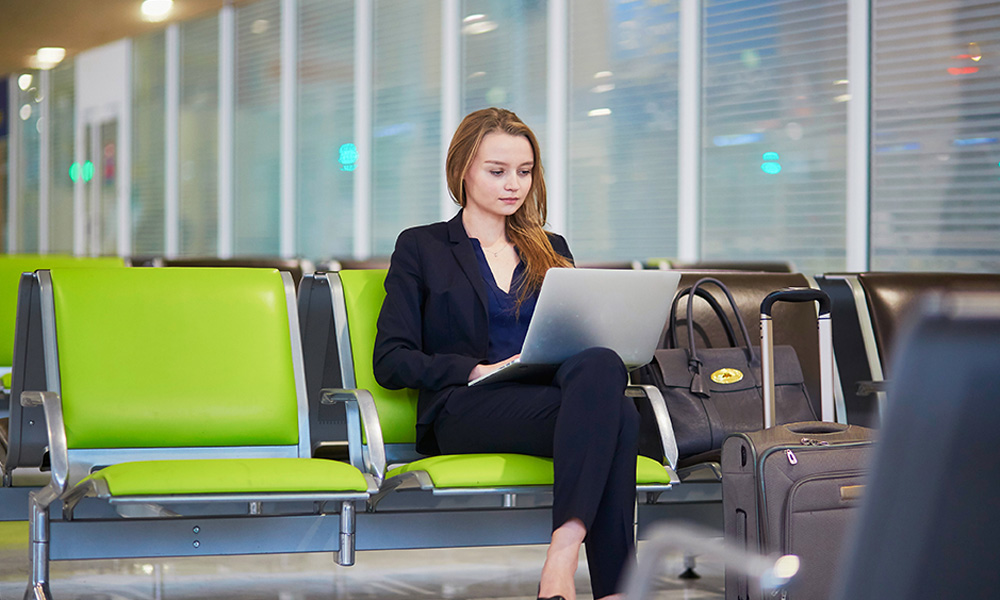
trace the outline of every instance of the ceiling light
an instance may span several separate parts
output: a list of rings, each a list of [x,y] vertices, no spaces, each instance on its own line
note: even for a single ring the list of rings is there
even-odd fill
[[[609,71],[600,71],[596,73],[592,76],[596,79],[607,78],[613,76],[613,72]]]
[[[33,76],[29,73],[25,73],[18,77],[18,85],[21,90],[25,91],[29,89],[31,85],[33,80]]]
[[[165,20],[173,7],[173,0],[144,0],[141,6],[141,10],[144,20],[152,22],[157,22]]]
[[[469,23],[485,19],[486,14],[472,14],[463,18],[463,23]]]
[[[599,108],[588,111],[588,117],[592,117],[605,116],[612,114],[611,108]]]
[[[30,67],[38,69],[45,70],[51,69],[57,65],[65,58],[66,52],[65,48],[57,47],[44,47],[38,49],[35,55],[29,58]]]
[[[475,21],[467,23],[462,27],[462,32],[467,35],[477,35],[492,32],[498,28],[498,22],[487,20],[482,21]]]

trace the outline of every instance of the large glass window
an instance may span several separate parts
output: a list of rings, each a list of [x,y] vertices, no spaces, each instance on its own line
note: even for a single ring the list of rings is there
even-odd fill
[[[236,10],[236,53],[234,199],[234,219],[235,255],[279,255],[280,207],[280,118],[279,109],[281,58],[280,54],[281,6],[279,0],[263,0],[238,6]]]
[[[354,0],[299,0],[299,23],[297,139],[297,253],[315,260],[351,257],[353,245],[353,216],[354,170],[358,156],[354,140]]]
[[[180,203],[179,214],[180,254],[190,256],[213,256],[217,254],[218,210],[218,64],[219,20],[215,17],[187,22],[180,26],[180,41],[179,176]]]
[[[486,107],[501,107],[514,111],[535,133],[544,150],[547,78],[547,20],[546,3],[533,0],[464,0],[462,10],[462,115]]]
[[[132,79],[133,83],[132,182],[132,254],[158,256],[163,254],[165,247],[164,213],[165,205],[165,102],[166,98],[165,33],[162,31],[136,38],[133,43],[133,60]]]
[[[702,257],[708,260],[791,260],[800,271],[813,273],[845,268],[846,150],[846,108],[847,0],[822,0],[807,2],[796,0],[715,0],[705,3],[703,72]]]
[[[677,245],[677,138],[678,16],[677,2],[591,0],[571,3],[570,47],[569,174],[569,231],[577,262],[627,261],[674,255]]]
[[[373,254],[389,255],[398,233],[405,228],[438,220],[443,169],[440,146],[441,98],[441,8],[439,3],[398,0],[378,0],[375,4],[374,48],[373,177],[372,217],[373,221]]]
[[[72,61],[66,61],[50,72],[50,125],[48,129],[51,157],[50,181],[48,250],[52,253],[72,254],[74,249],[74,185],[71,174],[79,176],[79,172],[71,167],[74,163],[75,85],[75,68]]]
[[[990,1],[879,0],[873,8],[873,63],[871,261],[872,270],[929,270],[1000,271],[1000,69],[996,60],[1000,49],[1000,4]]]

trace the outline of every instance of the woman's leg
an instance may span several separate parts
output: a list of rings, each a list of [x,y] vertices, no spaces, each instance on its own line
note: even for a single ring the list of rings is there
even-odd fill
[[[580,519],[587,531],[586,546],[594,598],[600,598],[617,592],[620,577],[625,566],[634,556],[634,526],[635,480],[639,417],[633,403],[624,396],[628,374],[619,357],[611,350],[596,348],[578,354],[562,365],[553,383],[562,390],[562,403],[556,427],[554,446],[555,480],[553,522],[555,529],[574,518]]]
[[[435,433],[441,453],[511,452],[555,457],[552,557],[543,569],[542,594],[574,597],[574,590],[559,582],[572,581],[582,537],[572,522],[579,522],[586,538],[592,585],[596,598],[616,592],[622,568],[633,554],[633,520],[638,429],[638,415],[632,403],[623,396],[628,374],[618,356],[609,349],[590,349],[571,358],[562,365],[550,385],[504,384],[455,389],[435,423]],[[573,556],[572,568],[564,566],[570,563],[557,557]]]

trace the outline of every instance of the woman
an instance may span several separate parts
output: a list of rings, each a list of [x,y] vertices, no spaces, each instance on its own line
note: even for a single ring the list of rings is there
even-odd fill
[[[539,597],[575,599],[574,576],[581,544],[585,543],[595,599],[616,594],[623,568],[633,555],[633,525],[638,427],[638,411],[624,396],[628,372],[615,352],[600,348],[588,349],[565,362],[550,380],[538,383],[509,382],[467,386],[468,382],[497,368],[519,353],[542,281],[548,268],[572,266],[572,256],[563,237],[545,232],[546,196],[538,144],[533,132],[511,111],[491,108],[470,113],[458,127],[447,153],[446,168],[449,192],[462,208],[451,221],[408,229],[398,237],[385,284],[387,294],[380,314],[374,356],[375,377],[385,388],[418,388],[417,450],[429,454],[510,452],[554,457],[553,533],[541,575]]]

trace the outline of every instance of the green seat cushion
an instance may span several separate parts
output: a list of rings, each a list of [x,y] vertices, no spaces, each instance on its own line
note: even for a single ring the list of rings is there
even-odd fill
[[[671,483],[670,475],[663,465],[648,457],[639,455],[637,462],[637,485],[650,485],[654,484],[667,485]]]
[[[520,454],[463,454],[461,455],[440,455],[421,459],[393,469],[386,475],[389,477],[408,472],[426,471],[437,488],[531,486],[553,485],[553,474],[552,459]]]
[[[2,384],[2,388],[6,390],[11,390],[12,373],[8,373],[3,374],[0,378],[0,384]]]
[[[553,485],[552,459],[518,454],[468,454],[464,455],[443,455],[424,458],[390,470],[387,477],[418,471],[426,471],[436,488],[535,486]],[[640,455],[637,462],[637,484],[670,484],[669,473],[656,461]]]
[[[363,492],[367,491],[367,481],[358,469],[346,463],[331,460],[300,458],[253,458],[249,459],[220,459],[141,461],[115,464],[94,473],[88,479],[105,481],[112,495],[118,497],[126,496],[212,494],[273,493]]]

